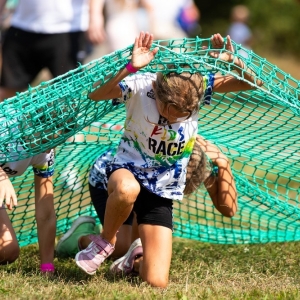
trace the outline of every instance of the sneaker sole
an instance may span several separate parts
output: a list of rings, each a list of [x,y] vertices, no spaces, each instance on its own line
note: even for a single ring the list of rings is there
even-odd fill
[[[59,252],[59,248],[62,243],[63,242],[67,239],[73,234],[77,227],[83,223],[88,223],[88,222],[96,224],[96,222],[94,218],[87,216],[81,216],[72,223],[71,227],[63,236],[58,242],[56,247],[56,251]]]
[[[113,268],[122,261],[126,259],[127,259],[127,258],[133,250],[135,247],[142,246],[142,245],[139,238],[138,240],[134,241],[131,245],[126,254],[120,258],[114,261],[110,267],[110,271],[114,274],[118,274],[115,272],[113,272]]]
[[[92,272],[88,272],[83,266],[82,267],[78,261],[78,257],[79,253],[77,253],[75,257],[75,261],[77,266],[87,274],[90,275],[95,275],[96,271]]]

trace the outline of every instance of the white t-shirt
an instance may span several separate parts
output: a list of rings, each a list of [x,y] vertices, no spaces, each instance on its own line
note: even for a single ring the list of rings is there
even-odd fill
[[[147,31],[149,29],[141,26],[145,22],[147,22],[147,17],[143,15],[141,21],[140,16],[141,17],[139,13],[141,12],[138,8],[138,0],[126,0],[122,1],[118,0],[105,0],[105,12],[106,20],[105,27],[107,35],[107,40],[109,48],[109,51],[113,51],[122,49],[130,45],[130,41],[134,41],[139,34],[141,30]],[[125,25],[126,31],[126,35],[123,29]]]
[[[152,82],[156,80],[156,74],[150,73],[145,73],[126,77],[119,85],[122,90],[122,98],[116,100],[119,103],[124,101],[127,113],[124,128],[124,132],[115,155],[113,157],[111,152],[106,153],[97,160],[90,173],[89,182],[94,186],[106,188],[106,174],[120,168],[125,168],[132,172],[137,180],[147,189],[161,197],[180,201],[183,197],[183,191],[185,187],[186,175],[186,169],[190,156],[192,152],[198,129],[198,114],[194,114],[186,121],[169,125],[157,125],[151,124],[151,122],[160,124],[166,120],[159,113],[157,109]],[[214,79],[214,75],[210,75],[204,79],[208,86],[205,93],[205,102],[209,104],[211,96]]]
[[[19,176],[25,172],[29,166],[33,167],[34,174],[40,177],[45,178],[51,177],[54,173],[54,167],[55,163],[54,154],[53,148],[49,153],[42,153],[29,158],[18,161],[12,162],[0,163],[0,166],[5,173],[10,177]]]
[[[75,31],[85,31],[88,29],[89,21],[89,0],[19,0],[15,12],[12,17],[11,24],[13,26],[28,31],[47,34],[72,32]]]
[[[19,161],[19,154],[25,151],[18,138],[20,131],[18,121],[18,117],[14,118],[15,115],[19,115],[17,111],[13,110],[12,112],[6,112],[8,116],[0,116],[0,125],[2,129],[0,134],[0,138],[2,142],[0,154],[0,166],[6,173],[10,177],[23,175],[22,174],[26,171],[29,166],[32,166],[35,174],[40,177],[47,178],[53,175],[54,171],[54,165],[55,161],[54,156],[54,150],[52,149],[47,153],[42,153]],[[11,159],[15,159],[15,161],[9,162],[5,162],[8,154]],[[7,139],[9,142],[7,143]]]
[[[185,6],[190,2],[186,0],[146,0],[146,1],[151,8],[153,12],[154,17],[156,22],[172,23],[176,22],[176,19],[178,15],[181,8]]]
[[[182,8],[190,2],[189,0],[146,0],[150,8],[151,6],[151,11],[150,15],[151,17],[150,32],[154,34],[154,39],[171,39],[184,38],[186,35],[184,31],[181,28],[178,22],[177,18],[180,12],[181,7]]]

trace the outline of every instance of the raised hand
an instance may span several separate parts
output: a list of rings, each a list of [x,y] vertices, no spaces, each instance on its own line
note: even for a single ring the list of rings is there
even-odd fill
[[[139,69],[147,65],[151,62],[158,51],[158,47],[157,47],[152,50],[150,50],[153,40],[153,34],[152,34],[141,32],[139,36],[135,40],[132,56],[131,62],[133,67],[137,69]]]
[[[0,173],[0,207],[1,207],[5,199],[6,207],[11,210],[13,207],[17,205],[17,197],[14,189],[10,180],[6,175],[6,173],[4,176],[3,171],[1,172]]]
[[[223,37],[218,33],[213,35],[212,35],[211,39],[212,49],[221,49],[219,50],[213,50],[209,52],[210,56],[214,58],[218,58],[221,60],[228,62],[232,62],[234,58],[234,48],[231,42],[231,39],[229,35],[227,35],[226,44]],[[221,50],[224,49],[223,51]]]

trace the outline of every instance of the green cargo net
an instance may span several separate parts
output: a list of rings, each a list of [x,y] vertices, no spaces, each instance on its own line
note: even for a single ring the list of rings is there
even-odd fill
[[[299,123],[299,82],[264,59],[254,53],[234,44],[236,51],[235,55],[239,56],[239,49],[246,51],[248,55],[244,60],[263,82],[263,86],[251,91],[225,94],[214,93],[212,105],[200,107],[199,116],[199,134],[219,146],[231,161],[238,192],[239,202],[238,214],[231,219],[222,216],[215,209],[205,189],[201,188],[195,193],[182,201],[174,204],[174,236],[177,236],[216,243],[262,243],[267,242],[300,240],[299,179],[300,162]],[[94,102],[88,99],[88,93],[105,82],[125,66],[132,53],[132,45],[124,49],[102,57],[63,75],[4,101],[0,106],[0,148],[1,161],[11,161],[32,156],[56,146],[56,166],[54,178],[55,192],[55,204],[57,215],[57,235],[62,234],[69,228],[73,220],[80,215],[96,215],[90,200],[88,189],[88,172],[94,160],[108,149],[115,148],[121,136],[125,115],[124,105],[113,106],[111,101]],[[165,72],[171,64],[174,71],[179,72],[188,70],[205,74],[213,72],[228,73],[246,82],[243,72],[241,77],[233,70],[232,65],[210,57],[211,45],[209,39],[189,39],[156,41],[154,46],[159,46],[160,50],[153,61],[139,72]],[[36,226],[34,218],[34,206],[33,175],[29,169],[25,175],[12,179],[18,194],[18,206],[11,215],[21,246],[26,245],[37,241]]]

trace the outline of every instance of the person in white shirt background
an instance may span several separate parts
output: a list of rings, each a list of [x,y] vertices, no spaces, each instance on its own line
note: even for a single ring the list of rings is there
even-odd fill
[[[25,91],[42,69],[48,68],[52,76],[56,77],[78,67],[78,62],[82,63],[86,55],[86,44],[87,38],[91,43],[96,44],[100,43],[104,40],[103,23],[104,21],[99,0],[54,0],[50,1],[30,0],[19,0],[11,17],[10,26],[7,30],[4,35],[2,46],[2,62],[0,88],[0,100],[14,96],[16,92]],[[5,8],[4,4],[5,0],[0,0],[0,7]]]

